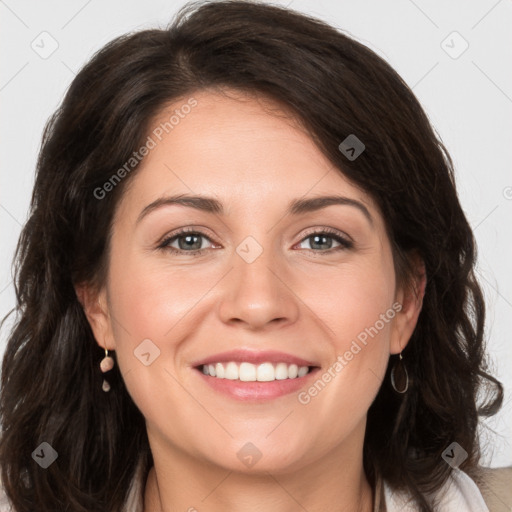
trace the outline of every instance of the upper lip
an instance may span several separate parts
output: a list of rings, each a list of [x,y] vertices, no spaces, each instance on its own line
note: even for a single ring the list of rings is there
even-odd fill
[[[283,362],[289,364],[295,364],[298,366],[319,366],[318,363],[301,358],[288,353],[270,350],[264,350],[237,349],[224,352],[218,353],[192,363],[192,366],[196,367],[209,364],[213,364],[219,362],[227,362],[231,361],[238,362],[248,362],[254,364],[259,364],[267,362],[276,363]]]

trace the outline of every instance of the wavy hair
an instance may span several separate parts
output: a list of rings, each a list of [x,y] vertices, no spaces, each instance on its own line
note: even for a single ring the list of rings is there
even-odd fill
[[[389,385],[389,372],[396,357],[391,355],[385,380],[369,410],[363,456],[365,472],[372,486],[380,474],[394,489],[407,488],[423,512],[432,512],[423,494],[439,489],[452,471],[440,455],[455,440],[469,453],[461,468],[470,474],[477,468],[481,450],[477,430],[480,415],[493,415],[501,405],[504,388],[488,372],[484,343],[485,304],[475,275],[476,247],[474,236],[458,200],[452,161],[412,91],[388,64],[365,46],[322,21],[282,7],[250,1],[215,1],[186,4],[167,28],[143,30],[116,38],[95,54],[73,80],[61,104],[45,126],[28,220],[22,230],[15,256],[16,321],[10,330],[2,366],[0,405],[0,466],[5,490],[16,512],[85,512],[98,511],[121,512],[140,456],[147,471],[153,462],[143,416],[131,399],[116,365],[110,374],[111,393],[102,392],[99,363],[104,354],[95,340],[74,288],[77,283],[101,284],[106,276],[113,212],[137,167],[100,200],[95,193],[145,142],[152,120],[168,104],[200,90],[228,88],[262,94],[286,106],[308,131],[315,143],[338,171],[373,197],[383,213],[400,285],[409,286],[413,279],[412,253],[421,255],[428,282],[417,326],[403,354],[410,377],[408,393],[398,396]],[[58,452],[58,462],[42,471],[30,455],[45,440]],[[353,133],[367,146],[363,154],[351,162],[338,150],[339,143]],[[483,390],[484,404],[477,400]]]

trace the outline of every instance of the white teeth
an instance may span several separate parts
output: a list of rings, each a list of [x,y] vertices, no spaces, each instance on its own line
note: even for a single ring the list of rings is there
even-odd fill
[[[257,378],[256,380],[264,382],[267,381],[271,381],[275,380],[275,373],[274,366],[270,363],[262,363],[257,368]],[[244,364],[246,363],[241,363]]]
[[[300,367],[298,370],[298,376],[299,378],[305,376],[308,372],[308,367]]]
[[[294,364],[293,364],[288,367],[288,374],[289,378],[296,378],[298,374],[298,366]]]
[[[239,380],[244,381],[256,381],[257,377],[256,365],[245,362],[242,362],[238,369],[239,376]]]
[[[232,362],[231,362],[229,363],[228,363],[225,369],[225,378],[228,379],[232,380],[236,380],[239,378],[238,367],[236,363]],[[223,363],[218,363],[221,364]]]
[[[288,369],[288,365],[285,363],[279,363],[276,365],[275,372],[275,379],[278,380],[283,380],[289,378]]]
[[[219,363],[217,363],[215,367],[215,376],[218,378],[224,378],[225,376],[225,371],[223,365]]]
[[[303,377],[309,373],[309,367],[305,366],[299,367],[295,364],[287,364],[282,362],[275,365],[269,362],[267,362],[257,365],[246,362],[239,363],[235,362],[229,362],[227,363],[217,363],[202,366],[202,370],[205,375],[232,380],[238,380],[246,382],[254,382],[252,381],[267,382],[277,380],[293,379],[299,377]]]

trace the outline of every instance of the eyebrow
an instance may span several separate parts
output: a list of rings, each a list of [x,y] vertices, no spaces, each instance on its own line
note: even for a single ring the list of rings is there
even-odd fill
[[[225,213],[222,203],[213,197],[183,194],[168,196],[157,199],[145,207],[138,216],[136,223],[137,224],[151,212],[163,206],[178,205],[194,208],[208,213],[224,215]],[[347,197],[335,195],[329,195],[303,199],[296,199],[291,201],[288,206],[286,213],[292,215],[300,215],[306,213],[314,212],[332,205],[339,205],[355,207],[362,212],[372,227],[374,226],[374,221],[367,207],[360,201]]]

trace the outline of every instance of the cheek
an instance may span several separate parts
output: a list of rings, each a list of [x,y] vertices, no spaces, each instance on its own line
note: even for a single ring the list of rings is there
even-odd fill
[[[188,266],[177,267],[166,263],[164,258],[153,258],[125,251],[126,257],[118,257],[113,252],[109,280],[109,301],[113,315],[112,330],[115,341],[117,360],[127,386],[135,402],[151,417],[150,408],[154,405],[156,415],[161,414],[157,404],[179,404],[188,400],[173,378],[180,380],[187,378],[186,368],[183,364],[182,345],[187,347],[187,341],[197,330],[205,313],[215,307],[209,292],[218,282],[219,271],[203,266],[202,270]]]
[[[305,302],[322,322],[337,351],[344,351],[346,346],[360,333],[374,325],[393,305],[395,290],[393,265],[386,256],[362,259],[345,266],[341,265],[337,270],[330,269],[318,271],[313,279],[303,280],[303,284],[295,283],[300,289],[299,295],[305,297]],[[384,335],[388,329],[388,323],[383,327],[379,321],[378,326]]]
[[[122,260],[113,258],[111,265],[110,286],[111,304],[116,317],[117,328],[114,324],[116,343],[125,341],[129,332],[130,343],[139,343],[146,338],[154,340],[172,339],[180,326],[180,322],[193,308],[198,301],[206,292],[214,281],[204,273],[199,273],[193,268],[172,268],[161,261],[137,255]],[[169,335],[173,330],[173,336]]]
[[[342,306],[337,309],[338,319],[335,323],[335,328],[338,352],[350,349],[353,341],[358,340],[365,346],[369,348],[368,355],[378,349],[386,350],[390,331],[390,322],[393,312],[392,308],[394,291],[389,282],[380,275],[368,272],[360,275],[356,279],[345,280],[339,303]],[[375,343],[370,346],[363,343],[369,339],[379,340],[379,344]]]
[[[389,357],[389,347],[393,321],[397,312],[393,309],[395,289],[394,282],[395,278],[391,258],[382,255],[371,258],[349,267],[317,281],[316,284],[324,284],[323,290],[329,290],[329,293],[320,293],[320,287],[311,297],[314,311],[327,327],[325,331],[330,341],[330,358],[314,383],[299,398],[299,402],[309,408],[311,415],[320,417],[328,411],[344,411],[339,415],[334,414],[333,427],[341,432],[349,423],[351,427],[363,417],[370,406],[382,382]]]
[[[119,258],[113,255],[109,280],[109,298],[112,314],[112,329],[116,344],[116,356],[126,387],[134,402],[151,425],[166,425],[166,435],[181,438],[186,435],[175,420],[177,408],[188,418],[199,414],[197,405],[183,387],[178,382],[184,377],[176,366],[177,344],[192,331],[189,318],[198,299],[212,286],[199,278],[190,280],[187,270],[180,272],[149,265],[148,260],[135,257]]]

